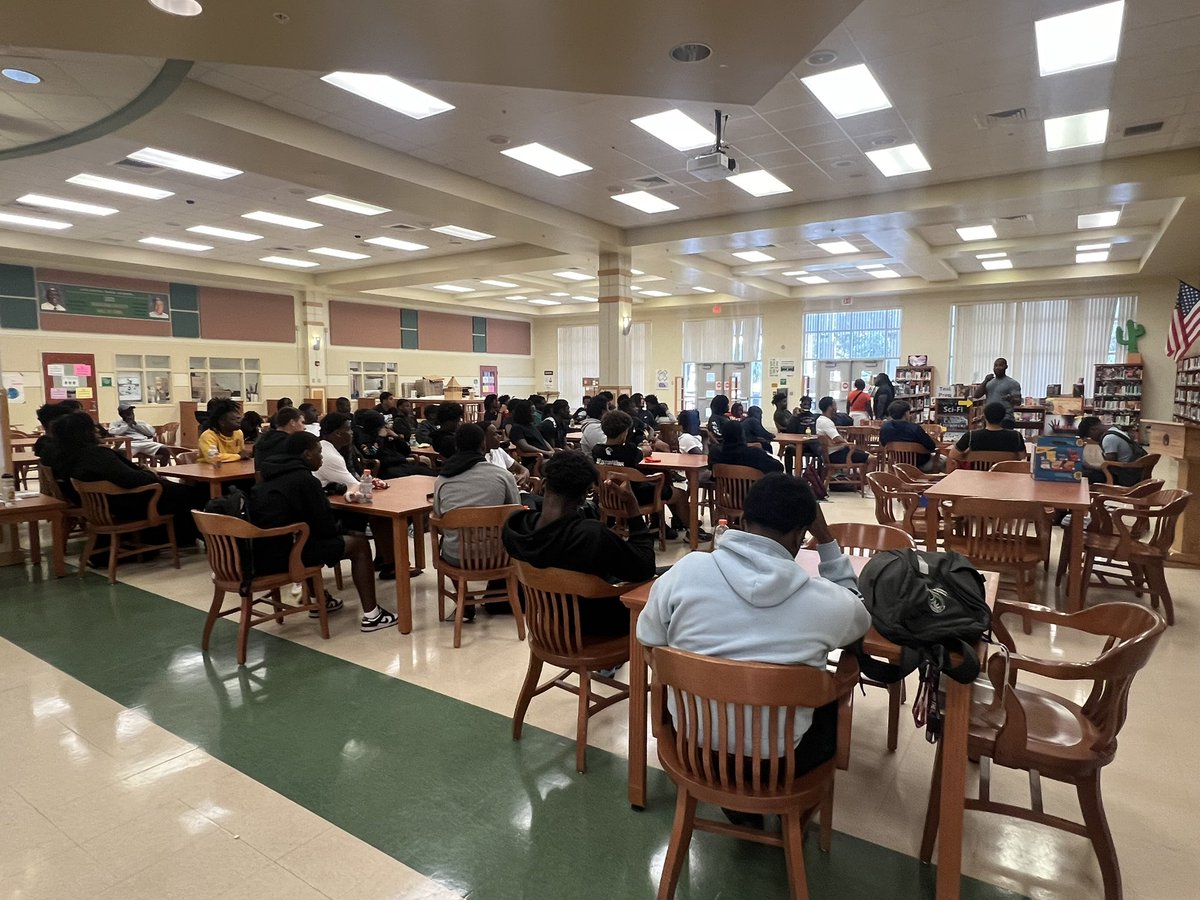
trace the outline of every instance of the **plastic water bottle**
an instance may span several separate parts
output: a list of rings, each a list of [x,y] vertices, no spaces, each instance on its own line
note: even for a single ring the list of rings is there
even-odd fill
[[[211,447],[207,452],[206,456],[208,461],[213,467],[218,468],[221,466],[220,453],[216,447]]]
[[[372,503],[373,479],[369,472],[364,472],[360,479],[359,490],[361,503]]]
[[[729,529],[728,519],[723,518],[718,521],[717,526],[713,533],[713,548],[716,549],[720,544],[725,534]]]
[[[0,478],[0,501],[7,505],[11,505],[15,503],[15,477],[11,474],[5,473]]]

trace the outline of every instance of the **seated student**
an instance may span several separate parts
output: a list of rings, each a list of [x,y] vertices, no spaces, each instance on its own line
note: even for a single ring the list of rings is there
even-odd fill
[[[603,445],[596,445],[592,451],[593,460],[602,473],[605,467],[618,467],[638,469],[643,459],[642,451],[631,440],[631,430],[632,420],[628,413],[618,410],[606,413],[601,423],[607,440]],[[665,505],[673,512],[674,520],[666,531],[666,536],[672,540],[678,537],[678,529],[685,529],[690,519],[690,508],[686,491],[675,489],[669,480],[664,479],[661,492]],[[654,484],[632,484],[633,493],[639,504],[645,505],[653,502]]]
[[[404,398],[397,398],[395,411],[390,426],[394,433],[406,443],[413,437],[417,428],[417,422],[414,415],[411,400]]]
[[[456,452],[454,436],[463,421],[465,413],[462,405],[456,402],[448,402],[440,405],[437,411],[437,429],[431,436],[430,444],[442,457],[448,458]]]
[[[284,446],[289,435],[305,430],[302,414],[293,407],[279,407],[271,420],[272,428],[261,435],[254,445],[254,454],[256,471],[261,470],[262,463],[267,459],[282,455]]]
[[[1090,416],[1081,420],[1078,426],[1078,435],[1098,448],[1102,460],[1126,463],[1135,461],[1146,455],[1146,451],[1138,444],[1118,425],[1107,426],[1098,417]],[[1091,482],[1105,483],[1107,479],[1099,460],[1095,460],[1093,454],[1089,453],[1090,446],[1085,446],[1083,475]],[[1143,474],[1137,470],[1123,470],[1115,469],[1113,477],[1117,484],[1126,487],[1134,486]]]
[[[760,406],[750,406],[745,417],[742,421],[743,431],[747,445],[756,445],[770,453],[774,435],[765,428],[762,421],[763,411]]]
[[[370,408],[357,412],[354,439],[356,448],[362,459],[364,466],[369,466],[377,477],[387,479],[416,474],[430,474],[430,469],[412,460],[408,444],[400,439],[387,427],[381,414]]]
[[[513,401],[511,406],[512,420],[508,430],[508,437],[513,446],[517,449],[524,460],[539,456],[545,458],[553,455],[553,450],[540,434],[533,421],[533,406],[528,400]]]
[[[198,440],[198,462],[206,464],[217,464],[248,459],[253,456],[253,448],[245,446],[240,424],[242,416],[238,405],[230,400],[219,400],[210,405],[207,423]]]
[[[350,559],[353,579],[362,605],[361,630],[368,633],[396,625],[396,615],[379,607],[376,602],[374,569],[370,544],[362,534],[342,534],[324,491],[314,475],[320,468],[322,461],[321,440],[305,431],[289,435],[282,456],[265,462],[262,472],[263,481],[251,491],[250,520],[260,528],[271,528],[303,522],[309,525],[310,533],[301,555],[305,566],[334,565],[341,559]],[[289,538],[255,540],[255,570],[263,574],[286,571],[291,542]],[[342,608],[343,602],[325,594],[326,609],[332,612]]]
[[[581,427],[582,424],[587,417],[587,406],[593,398],[589,395],[584,394],[582,398],[581,405],[574,413],[572,417],[572,424],[577,427]]]
[[[821,399],[818,405],[821,413],[815,421],[815,429],[818,436],[828,437],[830,444],[828,455],[829,462],[839,464],[846,462],[848,455],[851,461],[857,463],[866,463],[869,458],[865,451],[855,449],[851,452],[850,444],[838,431],[833,417],[836,411],[836,404],[832,397],[826,396]]]
[[[60,401],[60,405],[69,411],[80,412],[84,411],[81,401],[71,399]],[[102,441],[110,436],[104,425],[97,421],[94,421],[94,425],[98,438]],[[195,413],[199,422],[203,423],[208,414]],[[210,409],[215,401],[211,399],[208,403]]]
[[[544,440],[552,449],[566,449],[566,434],[571,430],[570,413],[569,405],[566,400],[558,399],[545,409],[542,421],[537,427]]]
[[[519,488],[523,491],[527,489],[529,484],[530,472],[503,447],[506,442],[495,421],[486,424],[485,433],[485,455],[490,463],[512,474]]]
[[[984,428],[968,432],[962,435],[948,454],[947,471],[953,471],[958,461],[963,459],[970,451],[999,451],[1025,454],[1024,434],[1004,427],[1003,423],[1009,414],[1003,403],[997,401],[986,404],[983,411],[985,423]]]
[[[414,434],[419,444],[432,445],[432,440],[437,430],[437,419],[439,404],[427,404],[424,409],[424,419],[416,425]]]
[[[298,408],[302,415],[304,420],[304,429],[310,433],[319,436],[319,414],[315,405],[308,403],[303,403]]]
[[[485,433],[479,425],[471,423],[461,426],[454,434],[456,450],[444,463],[435,482],[433,495],[433,513],[438,516],[456,508],[498,506],[521,503],[520,493],[514,476],[507,470],[490,464],[485,452]],[[446,531],[442,546],[442,556],[453,565],[458,565],[459,536],[456,530]]]
[[[710,466],[720,464],[744,466],[756,469],[766,474],[783,472],[784,465],[772,455],[759,447],[749,447],[745,439],[743,422],[730,421],[725,424],[723,444],[719,447],[714,447],[709,457]]]
[[[648,530],[644,519],[637,511],[637,502],[631,491],[623,489],[629,536],[625,540],[596,518],[585,516],[582,507],[587,496],[599,479],[600,474],[593,462],[579,451],[565,451],[546,460],[543,469],[545,495],[542,509],[515,512],[505,523],[502,540],[510,556],[539,568],[560,568],[597,576],[613,582],[641,582],[655,575],[654,533]],[[629,633],[629,612],[616,596],[600,600],[589,600],[581,606],[581,629],[586,635],[617,636]]]
[[[658,399],[653,395],[644,395],[640,393],[636,393],[631,396],[631,402],[636,412],[636,416],[642,419],[653,431],[657,416]]]
[[[482,422],[485,426],[498,418],[499,403],[498,402],[498,395],[494,393],[489,393],[483,397],[482,408]]]
[[[739,402],[734,402],[730,408],[728,418],[732,421],[743,421],[745,417],[745,407],[743,403]]]
[[[378,402],[374,410],[384,416],[385,423],[390,427],[392,425],[397,406],[396,400],[393,394],[387,391],[383,391],[378,396]]]
[[[321,466],[314,474],[327,494],[359,496],[364,471],[350,468],[345,453],[354,444],[351,417],[334,412],[321,418]],[[395,579],[395,572],[391,520],[381,517],[371,523],[376,546],[375,565],[381,580]],[[338,520],[347,531],[365,534],[368,524],[368,516],[342,510]],[[386,490],[389,486],[386,480],[372,478],[372,490]]]
[[[245,444],[255,444],[263,432],[262,427],[264,423],[263,417],[258,413],[254,411],[246,411],[243,415],[240,424],[240,429],[243,434],[243,439]]]
[[[350,398],[342,396],[335,399],[335,411],[348,417],[352,417],[353,410]]]
[[[608,410],[608,400],[602,395],[598,395],[588,400],[586,408],[586,416],[581,423],[581,436],[580,449],[590,457],[593,447],[598,444],[603,444],[606,440],[600,423]]]
[[[53,419],[54,453],[53,472],[66,498],[75,505],[80,501],[70,479],[88,482],[107,481],[123,488],[135,488],[150,484],[160,484],[162,491],[157,508],[159,514],[171,516],[174,520],[177,544],[182,548],[193,545],[198,534],[190,510],[201,508],[206,500],[208,492],[203,486],[186,486],[172,480],[162,479],[153,471],[140,467],[112,448],[100,445],[92,419],[85,412],[77,411]],[[109,509],[117,521],[135,521],[145,517],[148,503],[147,494],[129,496],[115,495],[108,498]],[[153,543],[165,540],[165,536],[146,540]]]
[[[290,397],[281,397],[276,402],[276,411],[277,411],[286,407],[294,407],[295,405]]]
[[[708,432],[710,449],[719,447],[723,439],[724,427],[729,421],[728,414],[730,406],[729,399],[725,394],[719,394],[710,399],[710,417],[708,421]]]
[[[108,429],[110,435],[116,437],[126,436],[131,438],[131,453],[155,457],[162,465],[170,461],[170,451],[164,445],[156,440],[154,428],[144,421],[136,420],[134,404],[124,402],[118,405],[119,419],[111,423]]]
[[[887,409],[888,417],[880,428],[879,438],[881,446],[886,446],[890,443],[906,442],[919,444],[929,452],[916,455],[917,466],[924,472],[938,471],[937,445],[920,425],[907,419],[911,412],[911,405],[907,401],[898,400],[892,402]]]
[[[637,447],[653,437],[654,431],[638,414],[637,410],[629,397],[619,401],[617,409],[630,417],[631,423],[629,438],[631,443]]]
[[[638,621],[637,638],[648,646],[664,646],[723,659],[810,666],[824,671],[829,651],[849,645],[866,634],[872,620],[859,595],[853,569],[831,533],[810,489],[802,480],[775,473],[754,484],[745,497],[742,530],[729,530],[713,553],[689,553],[654,583],[646,606]],[[799,775],[831,759],[836,747],[837,703],[811,711],[797,710],[793,735],[781,735],[779,746],[770,749],[764,728],[762,749],[778,756],[793,750]],[[808,533],[818,542],[820,577],[810,577],[794,561]],[[729,816],[739,824],[751,824],[745,814]],[[747,729],[744,752],[752,752],[752,737]]]
[[[666,424],[678,424],[676,416],[672,414],[668,406],[664,403],[660,402],[655,395],[647,395],[646,399],[648,418],[652,418],[651,425],[660,426]]]
[[[33,448],[33,452],[36,457],[52,469],[56,469],[55,461],[56,451],[55,440],[53,434],[53,424],[58,418],[79,411],[62,403],[47,403],[38,408],[36,415],[44,433],[36,439]]]

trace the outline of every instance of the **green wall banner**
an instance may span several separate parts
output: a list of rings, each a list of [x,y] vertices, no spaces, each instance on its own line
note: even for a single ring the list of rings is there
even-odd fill
[[[38,282],[38,297],[42,314],[59,313],[110,318],[170,320],[170,297],[167,292],[155,293],[45,282]]]

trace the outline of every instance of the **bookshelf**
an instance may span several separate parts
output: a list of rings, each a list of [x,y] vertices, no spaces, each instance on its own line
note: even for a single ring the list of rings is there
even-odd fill
[[[1013,415],[1016,425],[1016,430],[1021,432],[1027,440],[1034,440],[1043,435],[1045,424],[1045,406],[1023,406],[1013,408]]]
[[[1096,364],[1092,405],[1094,414],[1110,418],[1112,422],[1135,436],[1140,436],[1140,424],[1144,367],[1141,363],[1125,363],[1116,365]],[[1200,395],[1200,386],[1196,391]]]
[[[914,420],[920,421],[928,418],[932,410],[934,366],[898,366],[893,380],[896,388],[896,400],[906,400],[911,405]]]
[[[1200,356],[1180,359],[1177,368],[1173,413],[1174,421],[1200,425]]]

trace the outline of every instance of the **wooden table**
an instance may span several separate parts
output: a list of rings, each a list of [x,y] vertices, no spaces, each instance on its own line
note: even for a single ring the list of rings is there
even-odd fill
[[[128,436],[110,436],[99,440],[101,443],[110,446],[123,448],[127,458],[132,458],[131,446],[132,438]],[[27,451],[31,453],[39,437],[29,437],[27,438],[13,438],[8,442],[14,451]]]
[[[52,533],[52,569],[54,576],[60,578],[65,575],[64,541],[64,511],[70,507],[66,502],[41,494],[36,497],[12,501],[12,505],[0,504],[0,525],[28,523],[29,545],[32,564],[39,567],[41,560],[39,521],[44,520],[50,521]]]
[[[195,482],[208,484],[211,498],[221,497],[224,485],[229,482],[243,480],[253,480],[255,476],[255,464],[253,458],[234,462],[226,462],[216,466],[205,463],[182,464],[158,469],[157,474],[191,483]]]
[[[940,822],[937,849],[937,897],[941,900],[957,900],[960,893],[964,810],[965,806],[968,734],[973,686],[946,678],[941,681],[945,688],[945,712],[942,737],[943,751],[940,790]],[[648,734],[646,704],[648,677],[644,648],[636,638],[638,619],[648,600],[653,581],[636,586],[620,597],[630,611],[629,784],[628,792],[630,804],[637,809],[645,808]],[[862,642],[869,655],[894,663],[900,660],[901,648],[871,628]],[[809,576],[818,576],[819,554],[814,550],[800,550],[796,562]],[[996,572],[984,572],[988,606],[994,606],[999,579]],[[857,575],[870,557],[850,556],[850,562]]]
[[[330,497],[331,506],[335,509],[355,512],[373,518],[383,518],[391,520],[396,583],[396,610],[400,634],[411,634],[413,623],[408,542],[408,527],[411,522],[414,529],[414,556],[417,570],[425,567],[425,551],[424,536],[426,516],[432,511],[431,497],[435,481],[435,476],[412,475],[388,480],[389,489],[374,492],[371,504],[351,503],[343,496]]]
[[[709,466],[707,456],[700,454],[670,453],[656,453],[650,458],[645,458],[638,468],[643,469],[669,472],[678,470],[683,472],[687,478],[689,499],[689,536],[690,548],[695,551],[698,547],[699,521],[699,476],[701,471]]]
[[[582,431],[571,431],[565,434],[564,439],[566,446],[570,448],[579,448],[582,441]]]
[[[1066,610],[1071,613],[1082,609],[1083,539],[1084,516],[1090,505],[1090,492],[1087,480],[1067,482],[1039,481],[1026,474],[957,469],[923,491],[929,502],[927,508],[927,549],[935,551],[939,529],[939,508],[941,501],[962,498],[985,498],[997,500],[1034,502],[1042,506],[1071,511],[1071,531],[1069,545],[1065,542],[1059,553],[1068,553],[1068,580]]]

